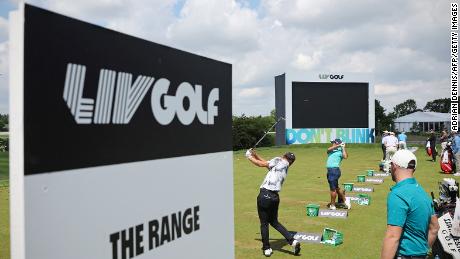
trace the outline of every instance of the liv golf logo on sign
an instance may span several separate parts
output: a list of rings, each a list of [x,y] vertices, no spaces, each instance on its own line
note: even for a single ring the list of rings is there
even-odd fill
[[[348,214],[349,213],[345,210],[332,210],[320,209],[319,212],[318,216],[321,217],[339,218],[347,218]]]
[[[94,99],[87,98],[83,98],[83,94],[86,71],[86,66],[68,63],[63,97],[78,124],[90,124],[94,118],[94,124],[108,124],[112,122],[116,124],[125,124],[129,123],[144,97],[154,82],[154,77],[139,75],[133,83],[132,81],[132,74],[128,73],[111,71],[107,69],[101,69],[100,71],[96,105],[94,108]],[[151,106],[153,114],[157,121],[163,125],[167,125],[171,123],[176,113],[180,122],[185,125],[191,124],[197,114],[199,121],[203,124],[214,124],[214,117],[217,116],[217,108],[214,103],[219,100],[219,88],[212,89],[207,100],[207,105],[211,111],[204,111],[201,103],[202,86],[197,84],[194,88],[189,82],[182,82],[177,89],[175,96],[171,96],[167,95],[169,89],[170,83],[169,79],[161,78],[156,81],[151,94]],[[190,105],[188,109],[184,108],[183,103],[184,99],[190,100]],[[165,109],[161,105],[161,98],[165,96]],[[117,82],[117,86],[115,89],[115,82]]]
[[[14,130],[11,134],[11,199],[12,259],[108,258],[216,258],[234,258],[232,144],[231,120],[232,66],[228,64],[116,32],[28,5],[21,5],[11,20],[11,125]],[[195,249],[218,237],[220,241],[204,249]]]

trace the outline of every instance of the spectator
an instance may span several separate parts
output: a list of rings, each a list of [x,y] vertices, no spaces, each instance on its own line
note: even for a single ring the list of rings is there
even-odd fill
[[[381,143],[382,145],[383,158],[382,161],[385,161],[386,159],[386,150],[384,142],[386,137],[390,135],[387,133],[389,133],[386,129],[384,132],[383,130],[382,137]]]
[[[389,136],[386,137],[384,141],[385,148],[386,152],[386,161],[390,161],[393,155],[397,150],[398,144],[398,140],[395,136],[395,133],[393,132],[389,132]]]
[[[432,152],[432,162],[436,162],[437,151],[436,150],[436,136],[434,130],[432,130],[431,129],[429,138],[426,140],[430,143],[430,147]]]
[[[400,132],[402,133],[398,134],[399,150],[406,149],[407,149],[407,143],[406,145],[407,138],[407,134],[406,136],[405,132]]]
[[[456,176],[460,176],[460,136],[455,132],[453,133],[454,136],[452,142],[452,151],[454,156],[453,156],[455,164],[456,172],[456,173],[452,175]]]
[[[396,185],[392,187],[387,199],[387,228],[383,243],[381,255],[381,259],[391,259],[426,258],[430,247],[432,246],[437,237],[439,226],[437,216],[434,214],[433,205],[422,186],[416,181],[413,175],[416,168],[417,160],[414,154],[407,150],[398,150],[391,159],[391,172],[392,180],[396,182]]]
[[[441,153],[442,155],[447,146],[448,138],[449,136],[446,130],[443,130],[441,133],[440,141],[441,145]]]

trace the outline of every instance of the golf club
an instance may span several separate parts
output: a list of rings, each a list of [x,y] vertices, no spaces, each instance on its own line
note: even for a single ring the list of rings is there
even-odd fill
[[[280,117],[265,133],[256,143],[253,147],[253,148],[257,148],[256,147],[265,137],[270,131],[271,130],[282,120],[286,120],[285,119],[284,117]]]

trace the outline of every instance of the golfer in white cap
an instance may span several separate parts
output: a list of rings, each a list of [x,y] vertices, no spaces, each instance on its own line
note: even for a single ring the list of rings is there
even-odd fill
[[[437,232],[439,228],[438,221],[433,209],[433,204],[425,191],[413,176],[416,168],[417,159],[413,153],[407,150],[399,150],[393,156],[391,160],[391,174],[392,178],[397,184],[392,187],[387,199],[387,228],[383,243],[381,255],[381,259],[404,259],[408,258],[419,259],[426,258],[430,247],[432,246],[437,236]]]
[[[280,200],[278,193],[281,191],[282,184],[287,176],[289,166],[293,164],[295,160],[295,156],[292,152],[287,152],[281,157],[276,157],[268,161],[260,157],[253,149],[249,149],[246,153],[246,157],[255,165],[260,167],[264,167],[269,169],[263,182],[260,187],[260,192],[257,198],[257,206],[260,223],[260,229],[262,241],[262,246],[263,254],[267,257],[271,256],[273,252],[270,246],[269,239],[269,224],[283,235],[286,240],[294,249],[294,254],[297,255],[300,253],[300,244],[293,236],[278,220],[278,211]]]

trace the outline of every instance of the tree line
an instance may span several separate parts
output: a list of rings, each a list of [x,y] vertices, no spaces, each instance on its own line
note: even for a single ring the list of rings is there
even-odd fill
[[[250,148],[263,136],[266,130],[272,126],[276,122],[275,114],[275,110],[272,110],[269,116],[248,116],[244,114],[240,116],[233,116],[232,130],[233,140],[233,150],[238,150]],[[450,112],[450,98],[444,98],[427,102],[423,109],[418,108],[415,100],[409,99],[395,106],[392,112],[387,113],[381,105],[379,100],[375,99],[375,108],[376,132],[379,133],[386,129],[390,130],[389,125],[393,125],[395,119],[402,116],[418,111],[426,111],[446,113]],[[273,146],[274,144],[274,134],[268,134],[266,138],[261,141],[258,147]]]
[[[244,113],[240,116],[233,116],[232,123],[233,150],[237,150],[246,149],[251,147],[255,145],[258,140],[265,134],[265,130],[268,130],[275,122],[275,110],[272,110],[270,116],[246,116]],[[260,147],[274,146],[274,135],[269,134],[257,145]]]
[[[233,116],[232,125],[233,149],[236,150],[245,149],[252,146],[265,134],[265,130],[271,127],[275,122],[275,110],[272,110],[269,116],[248,116],[244,114],[240,116]],[[375,108],[376,132],[381,132],[386,129],[389,129],[389,125],[393,125],[395,119],[402,116],[418,111],[426,111],[446,113],[450,112],[450,98],[444,98],[427,102],[423,109],[418,108],[415,100],[409,99],[395,106],[392,112],[387,113],[381,105],[379,100],[375,99]],[[0,131],[7,131],[9,123],[9,114],[0,114]],[[274,145],[274,134],[268,134],[266,138],[264,138],[258,146],[262,147]],[[4,147],[8,143],[2,143]],[[4,142],[8,140],[0,140]]]

